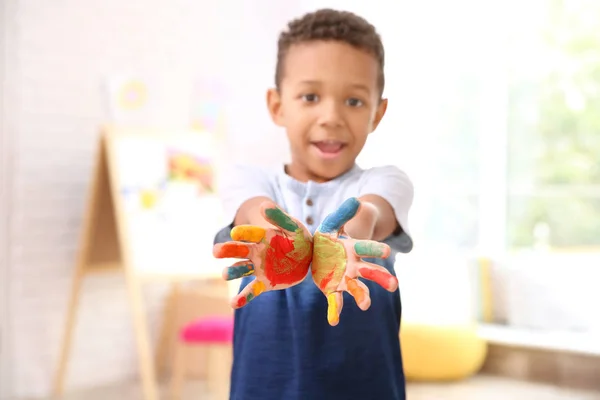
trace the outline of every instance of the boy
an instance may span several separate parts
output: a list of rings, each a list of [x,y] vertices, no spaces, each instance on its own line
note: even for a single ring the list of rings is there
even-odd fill
[[[340,216],[340,206],[346,207],[350,198],[360,201],[340,233],[354,239],[364,239],[387,243],[391,249],[391,257],[372,261],[386,268],[386,274],[393,273],[393,261],[397,252],[410,252],[413,243],[407,231],[407,215],[413,199],[413,187],[407,176],[395,167],[384,167],[362,170],[354,163],[370,133],[375,130],[385,113],[387,102],[382,96],[384,85],[384,48],[372,24],[351,13],[325,9],[311,13],[291,22],[279,38],[275,88],[268,91],[267,104],[273,121],[286,130],[290,142],[291,162],[277,171],[247,166],[237,168],[230,181],[222,186],[224,207],[231,224],[217,235],[216,243],[244,240],[240,225],[271,227],[274,219],[265,209],[274,211],[276,205],[296,219],[287,222],[292,225],[303,247],[328,216]],[[368,280],[357,282],[371,298],[370,306],[340,290],[333,294],[347,304],[342,314],[340,303],[336,313],[328,314],[336,300],[324,295],[310,278],[269,290],[247,290],[259,280],[251,276],[253,265],[242,262],[224,273],[229,280],[243,276],[240,295],[232,301],[235,308],[234,355],[230,399],[238,400],[405,400],[405,386],[399,339],[401,308],[399,293],[392,284],[390,293]],[[224,257],[222,244],[218,244],[214,251]],[[309,271],[307,262],[302,268],[301,273]],[[230,230],[236,226],[238,230],[234,235]]]

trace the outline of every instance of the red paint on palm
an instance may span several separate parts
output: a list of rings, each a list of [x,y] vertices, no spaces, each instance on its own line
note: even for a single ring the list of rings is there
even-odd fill
[[[321,290],[324,291],[332,280],[336,271],[337,270],[333,269],[324,277],[318,285]]]
[[[268,257],[283,258],[288,256],[288,253],[294,250],[294,242],[288,238],[284,236],[280,235],[272,236],[270,243],[270,247],[267,251]]]
[[[265,276],[273,286],[281,284],[290,285],[302,281],[307,276],[312,251],[306,256],[300,259],[296,258],[293,253],[295,249],[294,242],[285,236],[275,235],[270,239],[269,247],[266,251],[265,258]]]

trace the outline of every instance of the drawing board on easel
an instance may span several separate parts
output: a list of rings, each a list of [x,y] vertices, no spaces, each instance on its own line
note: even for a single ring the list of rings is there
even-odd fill
[[[212,246],[214,234],[222,226],[221,207],[216,193],[217,147],[211,133],[198,131],[168,132],[156,132],[112,129],[105,132],[108,161],[110,168],[111,184],[122,244],[126,247],[129,268],[142,275],[178,272],[194,274],[200,270],[217,271],[221,265],[212,258]]]
[[[212,255],[213,237],[222,225],[221,208],[217,195],[218,148],[211,133],[192,130],[158,130],[123,128],[105,128],[99,139],[90,195],[86,207],[82,236],[69,303],[54,391],[57,396],[63,392],[79,300],[84,278],[91,273],[115,271],[123,272],[126,278],[136,337],[144,398],[148,400],[157,400],[157,392],[147,323],[140,286],[145,280],[154,279],[170,283],[219,277],[222,266]]]

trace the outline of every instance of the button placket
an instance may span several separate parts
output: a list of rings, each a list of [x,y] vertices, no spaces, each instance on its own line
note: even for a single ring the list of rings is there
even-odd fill
[[[314,204],[313,198],[312,187],[312,182],[308,182],[306,189],[304,200],[303,209],[303,214],[305,217],[305,222],[309,227],[313,225],[315,221],[314,220],[314,209],[312,208]]]

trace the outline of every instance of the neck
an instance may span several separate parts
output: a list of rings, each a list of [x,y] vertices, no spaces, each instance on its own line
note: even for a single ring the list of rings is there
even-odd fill
[[[301,182],[313,181],[314,182],[321,183],[329,181],[331,179],[324,178],[312,173],[308,169],[296,164],[292,163],[284,166],[284,170],[286,174],[298,181]]]
[[[320,176],[312,172],[307,168],[303,166],[293,162],[284,166],[284,170],[287,175],[300,182],[305,182],[312,181],[318,183],[324,183],[336,178],[338,177],[331,178]]]

